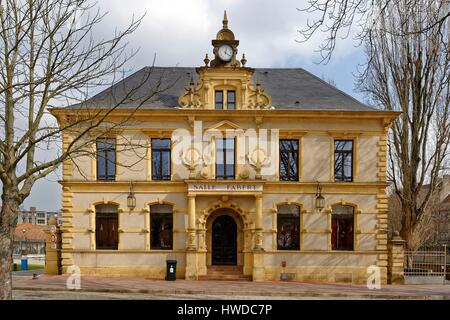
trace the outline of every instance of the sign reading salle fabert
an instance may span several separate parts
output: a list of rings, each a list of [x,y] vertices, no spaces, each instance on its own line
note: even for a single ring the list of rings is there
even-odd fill
[[[260,184],[209,184],[195,183],[193,184],[188,184],[188,191],[201,192],[254,192],[263,191],[263,186]]]

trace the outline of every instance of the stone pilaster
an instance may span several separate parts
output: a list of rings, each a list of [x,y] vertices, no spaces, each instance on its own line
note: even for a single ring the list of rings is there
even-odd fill
[[[253,281],[265,281],[264,255],[263,239],[262,210],[262,195],[255,195],[255,242],[253,252],[253,270],[252,275]]]
[[[72,252],[73,248],[73,217],[73,206],[72,202],[73,194],[70,188],[63,185],[62,200],[62,206],[61,213],[62,217],[61,236],[61,256],[62,272],[65,273],[68,267],[74,264],[73,261],[73,256]]]
[[[392,284],[404,284],[404,251],[405,241],[401,239],[396,231],[393,239],[389,241],[388,246],[388,282]]]
[[[188,195],[188,228],[186,254],[186,259],[185,280],[198,280],[198,261],[196,239],[196,235],[195,218],[196,214],[195,195]]]
[[[197,248],[196,243],[196,230],[195,223],[196,211],[195,196],[191,195],[188,195],[188,233],[187,250],[190,251],[196,251]]]
[[[254,250],[257,251],[263,251],[263,237],[262,230],[263,232],[262,221],[262,195],[255,195],[255,241]]]
[[[61,231],[57,224],[56,219],[52,218],[49,222],[48,227],[44,230],[45,234],[46,245],[45,266],[44,273],[50,275],[56,275],[61,274],[61,249],[60,251],[61,243]],[[56,238],[53,247],[51,240],[52,234]],[[51,232],[51,228],[55,229],[54,233]]]

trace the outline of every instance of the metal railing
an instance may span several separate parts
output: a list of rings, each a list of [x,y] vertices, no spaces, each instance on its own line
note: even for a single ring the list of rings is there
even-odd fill
[[[432,277],[436,280],[438,277],[442,278],[442,283],[445,283],[446,278],[449,266],[449,262],[447,260],[447,245],[442,246],[428,247],[423,247],[416,251],[405,251],[404,258],[404,277]]]

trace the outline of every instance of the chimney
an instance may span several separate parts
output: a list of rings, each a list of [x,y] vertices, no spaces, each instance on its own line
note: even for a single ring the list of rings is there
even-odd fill
[[[32,212],[36,212],[36,207],[30,207],[30,211]]]

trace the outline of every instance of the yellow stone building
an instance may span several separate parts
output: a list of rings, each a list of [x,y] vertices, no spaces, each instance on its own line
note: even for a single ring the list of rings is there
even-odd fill
[[[253,69],[247,66],[246,56],[237,57],[239,43],[230,29],[225,15],[222,28],[212,42],[213,49],[212,62],[206,55],[203,66],[196,68],[146,67],[80,105],[51,109],[61,124],[70,122],[77,114],[111,108],[119,100],[119,107],[107,116],[109,123],[122,123],[89,146],[89,152],[64,163],[62,185],[63,191],[61,264],[64,272],[71,265],[77,265],[83,274],[108,275],[128,275],[164,279],[167,259],[177,260],[177,277],[189,279],[235,276],[255,281],[289,279],[365,283],[369,265],[380,266],[382,282],[386,282],[388,265],[386,155],[387,129],[398,113],[377,110],[363,104],[302,69]],[[72,140],[70,134],[64,135],[64,147]]]

